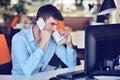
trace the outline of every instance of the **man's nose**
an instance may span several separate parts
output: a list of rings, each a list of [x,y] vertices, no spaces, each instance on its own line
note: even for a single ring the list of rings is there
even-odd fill
[[[56,27],[58,26],[54,25],[53,30],[54,32],[57,28]]]

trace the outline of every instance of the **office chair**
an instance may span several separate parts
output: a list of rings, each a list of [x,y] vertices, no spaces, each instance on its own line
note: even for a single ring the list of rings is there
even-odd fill
[[[0,74],[11,74],[12,64],[11,60],[10,53],[6,40],[5,36],[3,35],[5,34],[0,34]]]
[[[57,26],[57,30],[65,30],[65,26],[63,21],[59,21],[58,25]]]

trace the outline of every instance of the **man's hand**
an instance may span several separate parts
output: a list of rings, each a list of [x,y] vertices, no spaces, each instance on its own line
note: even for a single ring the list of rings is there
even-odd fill
[[[69,32],[60,30],[58,32],[60,35],[61,36],[65,38],[66,40],[65,44],[69,47],[72,48],[73,47],[72,42],[72,38]]]
[[[52,34],[48,29],[44,29],[42,31],[41,29],[40,37],[39,46],[43,51],[46,45],[50,39]]]

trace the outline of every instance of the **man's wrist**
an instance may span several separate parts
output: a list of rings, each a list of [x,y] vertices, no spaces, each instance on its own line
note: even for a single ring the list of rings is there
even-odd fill
[[[39,47],[43,50],[44,50],[46,43],[45,42],[41,40],[39,43]]]
[[[73,44],[72,43],[68,43],[67,45],[69,48],[73,48]]]

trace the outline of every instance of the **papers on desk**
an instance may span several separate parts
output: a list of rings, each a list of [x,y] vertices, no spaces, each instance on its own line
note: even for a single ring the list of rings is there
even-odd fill
[[[95,79],[100,80],[120,80],[120,76],[94,76]]]

